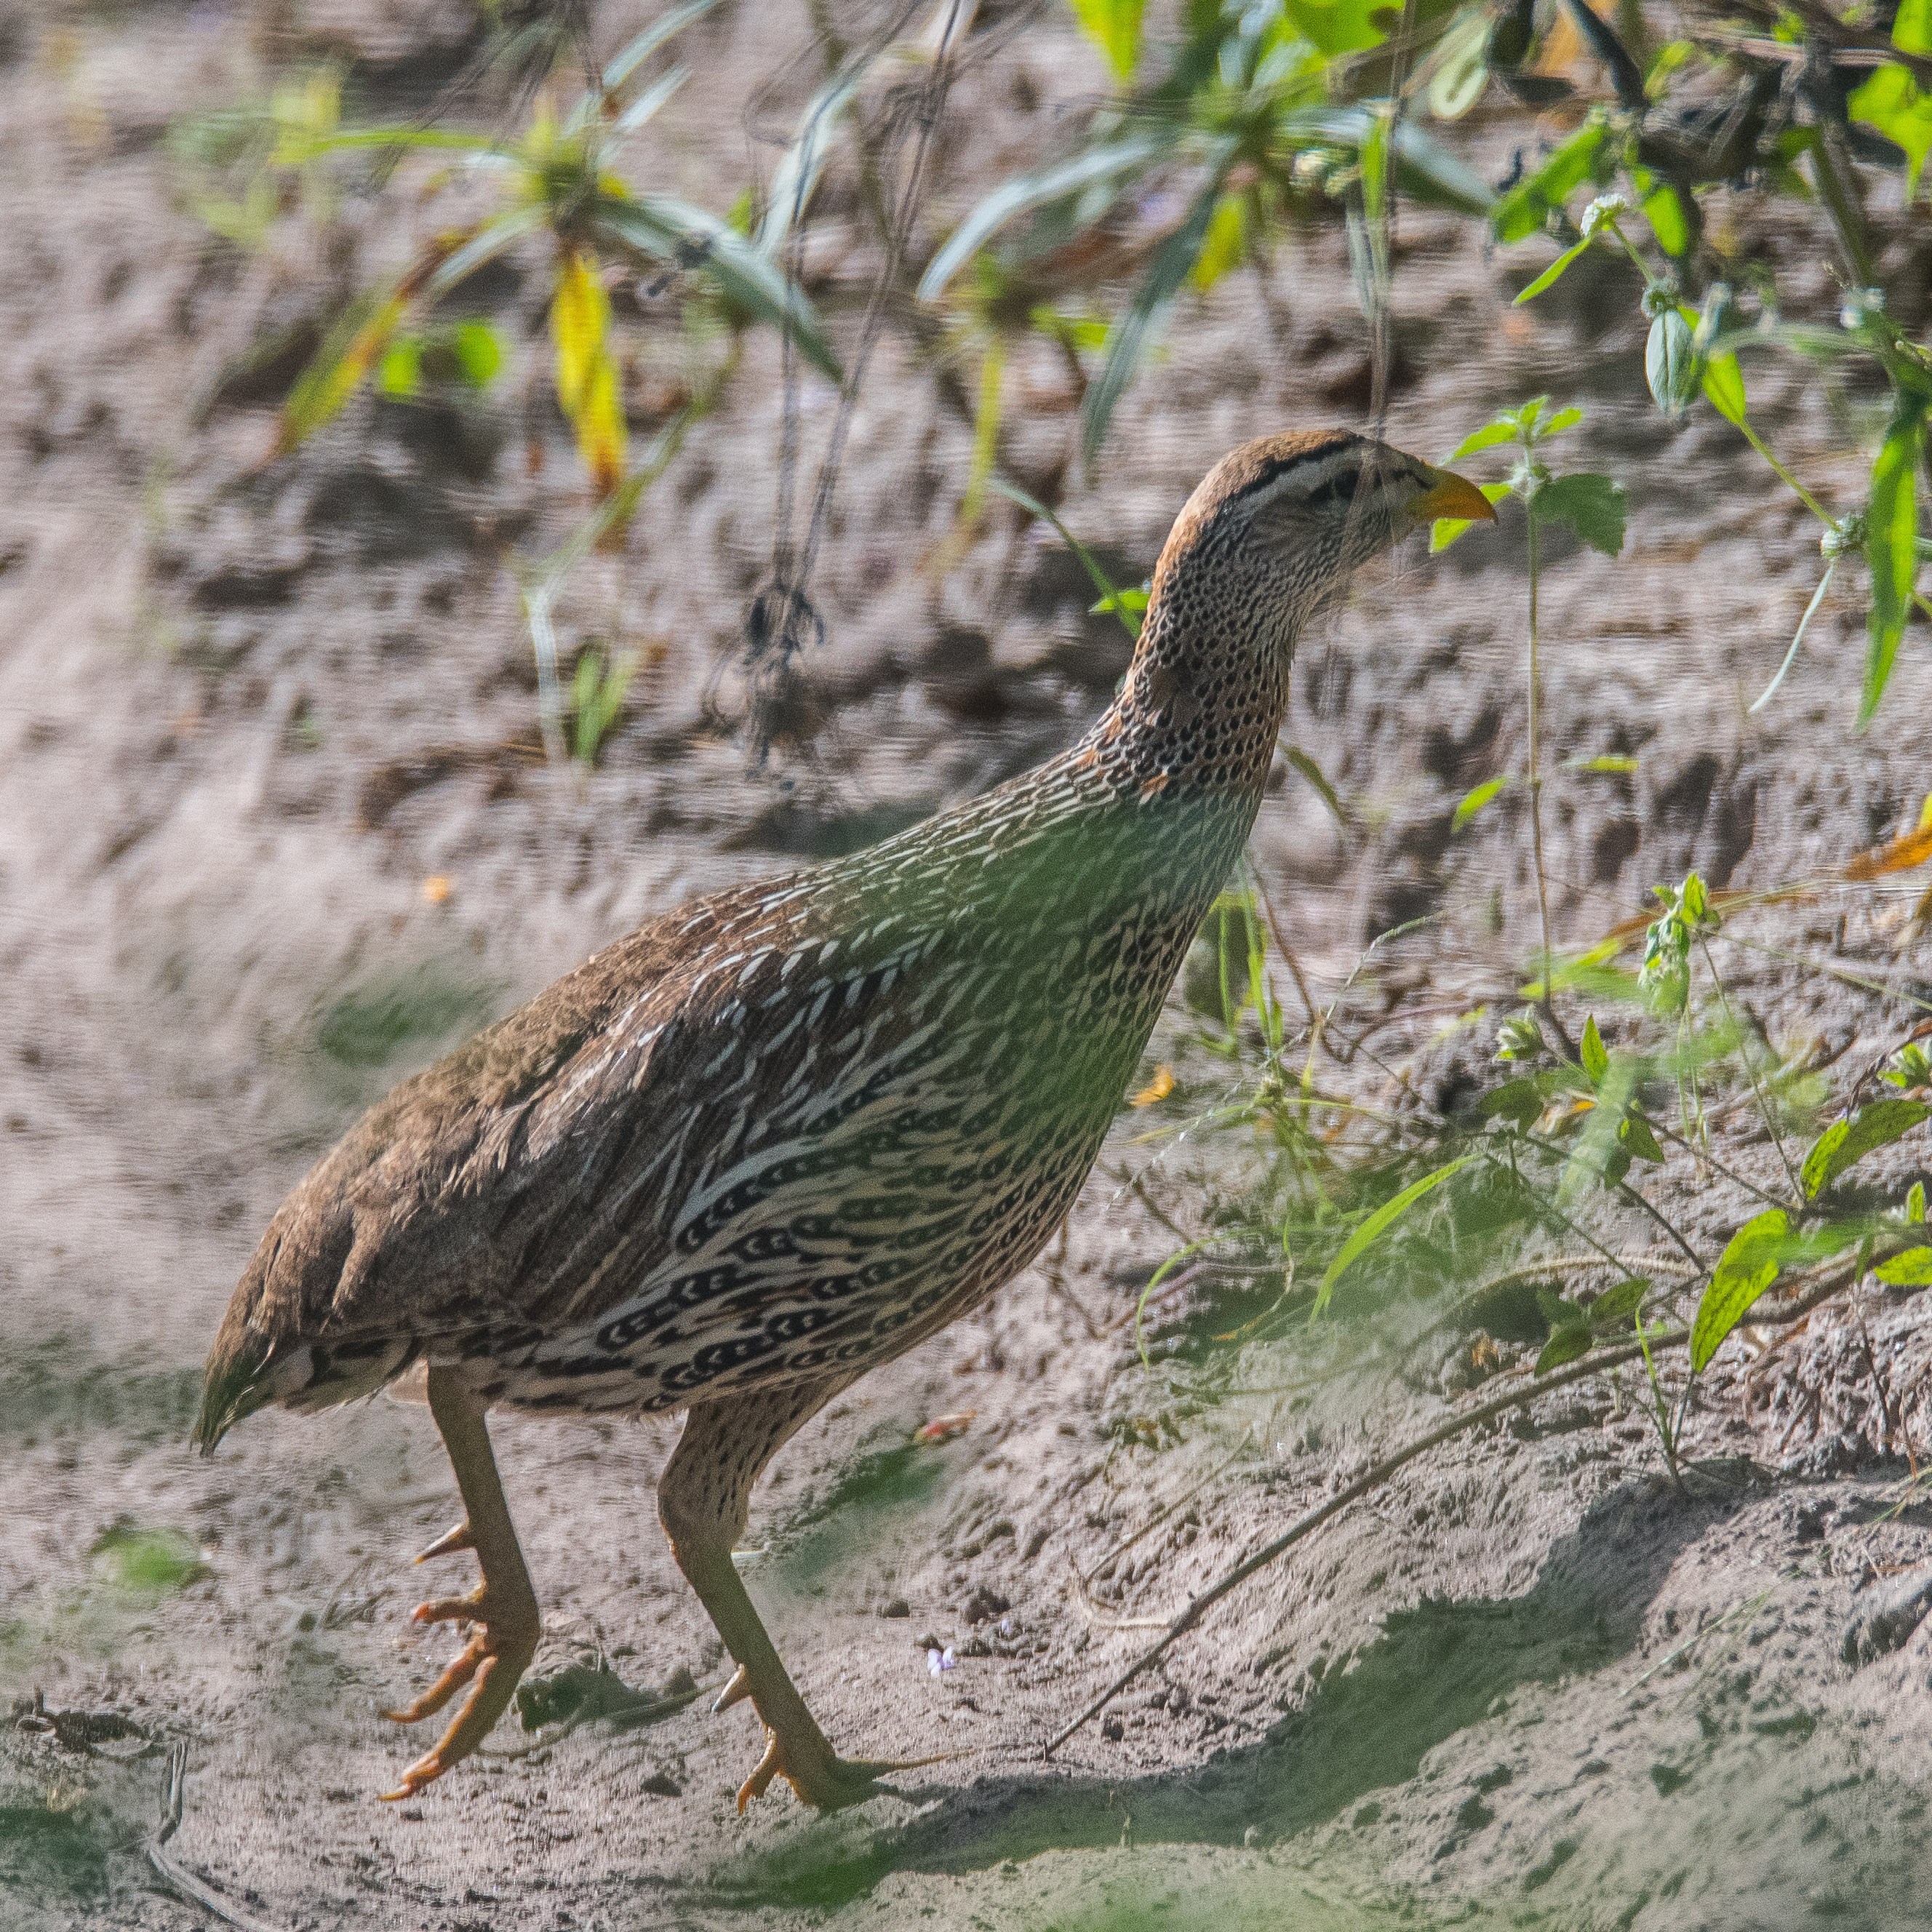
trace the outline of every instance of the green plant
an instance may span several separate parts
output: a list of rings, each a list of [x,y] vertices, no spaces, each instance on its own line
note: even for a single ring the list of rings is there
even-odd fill
[[[548,83],[538,88],[526,126],[514,141],[426,125],[344,125],[339,74],[314,69],[280,83],[263,112],[200,118],[176,130],[174,146],[197,211],[215,231],[243,245],[260,246],[285,209],[284,183],[297,184],[291,207],[315,220],[332,213],[338,191],[332,169],[347,158],[373,154],[386,164],[410,152],[447,157],[446,171],[427,184],[429,196],[480,176],[497,187],[499,212],[442,231],[400,274],[355,297],[340,314],[283,407],[279,451],[292,451],[326,423],[373,376],[391,394],[412,394],[424,379],[487,384],[502,362],[502,341],[482,322],[435,322],[409,330],[498,255],[548,232],[554,254],[549,321],[556,392],[599,496],[614,494],[626,474],[627,431],[620,400],[615,327],[604,282],[610,265],[644,263],[691,278],[735,334],[760,322],[779,327],[809,360],[835,377],[839,367],[811,305],[775,260],[784,224],[772,222],[754,239],[743,208],[735,222],[650,190],[634,189],[614,170],[621,150],[688,78],[680,68],[638,86],[653,56],[716,1],[686,0],[635,36],[566,110],[559,112]],[[242,178],[239,199],[217,192],[212,178]]]
[[[602,740],[617,716],[638,664],[635,653],[623,653],[613,658],[601,651],[590,648],[580,655],[574,675],[571,710],[574,720],[573,756],[586,771],[594,769]]]
[[[1082,446],[1090,462],[1103,442],[1119,400],[1162,338],[1172,307],[1186,291],[1203,292],[1243,263],[1264,260],[1285,224],[1328,199],[1349,205],[1365,278],[1385,286],[1387,216],[1396,186],[1418,199],[1474,214],[1486,212],[1492,196],[1481,179],[1402,115],[1399,100],[1365,100],[1363,90],[1390,78],[1391,66],[1441,39],[1452,9],[1425,4],[1391,43],[1385,14],[1360,0],[1272,0],[1239,7],[1229,0],[1187,0],[1179,39],[1159,76],[1134,85],[1143,64],[1142,9],[1129,0],[1084,0],[1075,11],[1106,59],[1119,91],[1094,116],[1079,153],[1006,182],[977,203],[933,259],[919,285],[921,300],[934,302],[999,237],[986,276],[994,286],[1021,285],[1051,266],[1100,280],[1131,271],[1136,284],[1100,340],[1101,366],[1082,400]],[[1185,212],[1162,235],[1136,248],[1096,246],[1114,210],[1138,185],[1156,176],[1186,181]]]
[[[1856,720],[1861,730],[1870,724],[1887,686],[1911,608],[1932,609],[1916,586],[1922,556],[1918,488],[1932,406],[1932,346],[1912,341],[1886,314],[1884,290],[1872,286],[1874,260],[1846,162],[1818,129],[1790,129],[1778,146],[1774,177],[1787,194],[1804,190],[1790,163],[1805,156],[1856,284],[1847,288],[1837,332],[1783,322],[1768,291],[1760,290],[1759,317],[1748,324],[1730,280],[1712,280],[1699,310],[1686,305],[1678,292],[1702,228],[1693,175],[1663,182],[1643,160],[1643,136],[1607,114],[1595,115],[1494,213],[1499,238],[1520,239],[1546,221],[1578,237],[1517,296],[1520,303],[1544,293],[1598,244],[1618,247],[1642,279],[1641,307],[1649,322],[1645,364],[1652,396],[1666,415],[1679,416],[1700,397],[1738,430],[1820,523],[1826,568],[1777,672],[1751,709],[1765,706],[1784,682],[1844,556],[1862,552],[1870,576],[1868,643]],[[1878,365],[1890,392],[1864,506],[1834,516],[1774,453],[1750,421],[1740,352],[1774,349],[1832,364],[1861,358]],[[1906,201],[1913,199],[1926,150],[1915,130],[1932,132],[1932,97],[1920,96],[1912,71],[1932,49],[1932,4],[1913,0],[1899,9],[1892,44],[1912,60],[1886,62],[1851,99],[1852,110],[1904,145],[1908,162]],[[1637,196],[1667,266],[1653,268],[1623,226],[1631,204],[1622,193],[1597,194],[1572,231],[1563,204],[1581,186],[1601,187],[1620,174]],[[1594,22],[1600,40],[1634,68],[1607,29]],[[1692,58],[1683,44],[1664,80]]]
[[[1537,996],[1554,1024],[1552,946],[1544,856],[1541,809],[1540,596],[1542,527],[1552,523],[1570,529],[1581,541],[1612,558],[1622,552],[1628,504],[1623,487],[1606,476],[1592,472],[1554,475],[1544,458],[1544,446],[1584,422],[1583,411],[1574,406],[1552,412],[1547,396],[1533,398],[1515,411],[1505,412],[1465,438],[1447,460],[1450,464],[1490,448],[1508,446],[1516,452],[1516,463],[1505,481],[1483,485],[1483,494],[1492,504],[1514,496],[1526,512],[1528,584],[1526,692],[1526,742],[1525,769],[1519,780],[1528,793],[1541,944],[1541,966]],[[1477,786],[1458,804],[1453,823],[1459,829],[1511,784],[1506,775]],[[1438,520],[1432,530],[1431,550],[1440,551],[1458,539],[1471,526],[1464,519]]]

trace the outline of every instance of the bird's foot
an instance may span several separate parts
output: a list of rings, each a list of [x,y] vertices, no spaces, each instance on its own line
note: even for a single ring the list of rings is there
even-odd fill
[[[885,1789],[877,1782],[882,1775],[939,1762],[936,1756],[897,1760],[848,1760],[838,1757],[821,1735],[789,1747],[776,1731],[767,1730],[766,1749],[760,1762],[738,1792],[737,1808],[741,1815],[752,1801],[764,1796],[776,1778],[784,1776],[800,1799],[823,1811],[836,1810],[878,1796]]]
[[[477,1748],[510,1702],[518,1682],[533,1658],[542,1631],[535,1600],[524,1593],[494,1592],[488,1582],[466,1596],[424,1603],[412,1614],[416,1624],[457,1620],[474,1626],[469,1642],[430,1690],[406,1707],[382,1714],[397,1723],[414,1724],[442,1708],[466,1683],[472,1688],[459,1712],[434,1748],[406,1770],[398,1788],[382,1795],[388,1802],[412,1796]]]

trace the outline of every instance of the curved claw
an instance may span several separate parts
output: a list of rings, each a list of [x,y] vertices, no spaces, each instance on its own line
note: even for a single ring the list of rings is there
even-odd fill
[[[416,1623],[458,1620],[476,1624],[466,1646],[428,1691],[406,1707],[382,1714],[394,1722],[412,1724],[442,1708],[466,1683],[471,1686],[469,1696],[435,1748],[406,1769],[397,1790],[380,1794],[386,1802],[410,1797],[476,1750],[512,1701],[517,1684],[533,1658],[542,1631],[534,1604],[494,1613],[486,1588],[470,1596],[423,1604],[413,1615]]]

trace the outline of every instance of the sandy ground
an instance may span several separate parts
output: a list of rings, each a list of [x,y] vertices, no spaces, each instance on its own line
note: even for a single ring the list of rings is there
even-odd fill
[[[1324,1347],[1196,1350],[1181,1324],[1144,1368],[1119,1324],[1172,1240],[1118,1175],[1186,1220],[1215,1184],[1216,1155],[1148,1152],[1130,1121],[1052,1260],[980,1316],[868,1380],[782,1457],[754,1506],[752,1589],[826,1727],[850,1750],[942,1760],[898,1780],[904,1794],[818,1820],[787,1797],[736,1816],[730,1796],[757,1751],[745,1712],[705,1715],[720,1679],[709,1622],[676,1577],[650,1484],[676,1425],[500,1422],[502,1469],[547,1611],[536,1677],[659,1702],[562,1732],[499,1730],[495,1754],[400,1808],[376,1804],[408,1743],[375,1714],[434,1668],[406,1558],[452,1518],[453,1485],[424,1411],[382,1400],[308,1423],[264,1416],[208,1464],[184,1448],[200,1360],[242,1262],[286,1189],[357,1112],[410,1067],[690,892],[776,870],[994,782],[1065,742],[1106,702],[1124,642],[1056,541],[1003,518],[959,556],[951,544],[970,428],[890,334],[856,424],[820,584],[830,637],[807,668],[832,720],[817,764],[746,773],[742,745],[716,728],[738,699],[728,664],[769,558],[776,355],[755,341],[726,404],[646,501],[628,550],[586,567],[562,616],[569,634],[637,648],[640,675],[603,768],[587,780],[531,761],[533,700],[506,545],[538,554],[584,509],[562,430],[541,406],[541,262],[514,263],[485,292],[524,359],[472,420],[360,404],[296,460],[262,467],[274,390],[249,358],[326,308],[330,277],[394,262],[406,242],[352,201],[319,262],[298,236],[245,260],[208,242],[163,148],[182,113],[231,104],[266,64],[325,53],[394,109],[457,57],[461,10],[200,6],[0,16],[0,1918],[10,1924],[186,1928],[208,1922],[143,1862],[168,1744],[188,1748],[184,1820],[170,1850],[237,1909],[271,1926],[1717,1927],[1921,1922],[1928,1637],[1917,1622],[1932,1558],[1922,1507],[1892,1512],[1920,1418],[1921,1315],[1910,1299],[1819,1324],[1772,1365],[1747,1418],[1742,1357],[1713,1383],[1700,1449],[1779,1472],[1684,1501],[1660,1485],[1628,1377],[1580,1385],[1426,1459],[1255,1582],[1050,1760],[1042,1748],[1190,1592],[1444,1408],[1428,1372],[1372,1372],[1304,1388]],[[1389,435],[1439,456],[1493,407],[1545,388],[1592,412],[1580,461],[1616,470],[1633,502],[1629,553],[1618,562],[1557,550],[1546,588],[1552,761],[1640,754],[1634,778],[1570,778],[1552,789],[1556,914],[1578,938],[1694,862],[1714,884],[1771,885],[1838,864],[1916,816],[1931,695],[1917,626],[1880,727],[1849,735],[1862,616],[1828,604],[1778,706],[1754,718],[1817,568],[1814,537],[1736,439],[1705,416],[1676,430],[1643,392],[1630,292],[1613,276],[1570,278],[1560,301],[1513,311],[1527,269],[1430,217],[1406,219]],[[1356,806],[1346,833],[1285,766],[1256,834],[1318,994],[1334,992],[1387,925],[1436,909],[1447,917],[1357,984],[1363,1008],[1504,994],[1527,927],[1526,840],[1508,801],[1451,844],[1449,814],[1468,786],[1520,758],[1520,531],[1508,519],[1436,565],[1410,553],[1364,584],[1304,653],[1289,730]],[[1367,380],[1339,232],[1300,241],[1187,314],[1088,488],[1064,465],[1075,435],[1050,357],[1018,370],[1007,466],[1067,487],[1064,513],[1130,578],[1144,573],[1185,494],[1223,448],[1309,419],[1360,419]],[[728,6],[693,33],[699,78],[643,151],[664,182],[714,203],[719,175],[770,166],[746,103],[784,126],[814,77],[790,9]],[[1100,84],[1057,16],[971,73],[941,144],[934,230],[1003,172],[1070,138],[1066,107]],[[1737,957],[1741,993],[1788,1043],[1861,1068],[1910,1022],[1897,999]],[[1901,900],[1832,894],[1754,930],[1922,998],[1922,960],[1897,950]],[[1849,493],[1856,463],[1840,398],[1754,385],[1754,403],[1817,488]],[[1813,238],[1768,235],[1781,274],[1828,308],[1830,280]],[[1418,1084],[1448,1075],[1430,1024],[1396,1030],[1386,1050]],[[868,262],[856,245],[823,271],[848,325]],[[1684,1206],[1707,1238],[1743,1210],[1726,1192]],[[808,386],[808,452],[830,419],[830,392]],[[949,1439],[914,1445],[936,1418],[970,1419]]]

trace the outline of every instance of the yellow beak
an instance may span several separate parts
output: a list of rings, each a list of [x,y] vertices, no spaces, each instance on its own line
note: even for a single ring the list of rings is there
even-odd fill
[[[1444,518],[1494,521],[1496,517],[1495,508],[1478,488],[1463,477],[1448,471],[1438,471],[1436,484],[1412,502],[1410,514],[1418,523],[1426,523]]]

